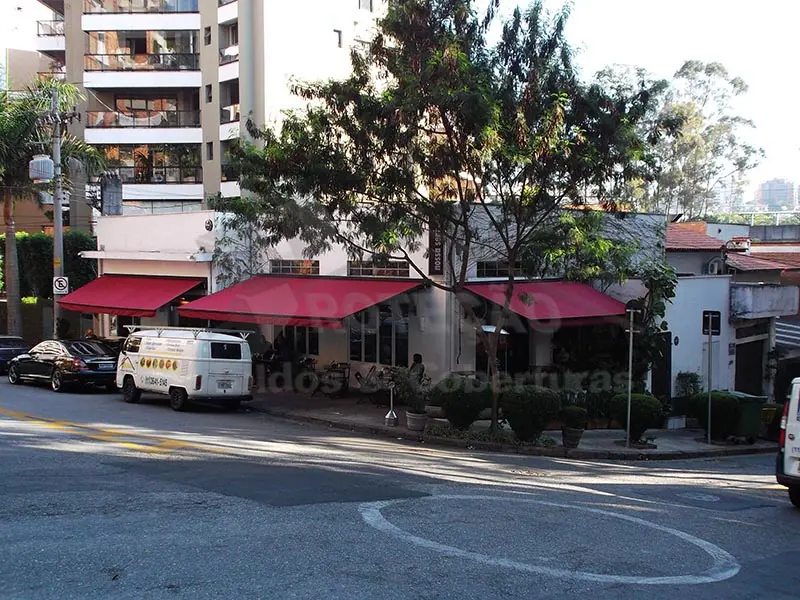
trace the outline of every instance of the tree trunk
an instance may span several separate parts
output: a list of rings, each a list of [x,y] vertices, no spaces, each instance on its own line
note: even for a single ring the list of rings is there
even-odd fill
[[[13,209],[13,198],[9,190],[4,193],[4,204],[3,211],[6,236],[5,243],[4,272],[4,280],[7,297],[7,335],[22,336],[21,302],[20,294],[19,271]]]

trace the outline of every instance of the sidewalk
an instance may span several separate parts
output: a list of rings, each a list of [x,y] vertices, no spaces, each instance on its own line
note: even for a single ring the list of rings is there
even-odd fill
[[[777,443],[760,439],[752,445],[709,445],[703,441],[704,432],[700,430],[649,430],[646,436],[654,438],[655,449],[626,448],[624,444],[614,443],[625,440],[625,431],[600,429],[586,430],[577,449],[568,450],[561,446],[561,431],[546,431],[543,435],[556,441],[556,446],[530,446],[518,447],[508,444],[438,437],[410,431],[405,426],[405,410],[401,407],[395,410],[399,422],[396,427],[385,426],[384,419],[388,409],[365,402],[359,404],[352,398],[339,399],[286,392],[257,395],[256,399],[243,405],[245,409],[264,413],[284,419],[321,425],[331,428],[393,438],[422,442],[432,445],[511,453],[583,459],[648,460],[667,460],[769,453],[777,452]],[[476,430],[488,428],[489,421],[478,421],[472,427]],[[447,424],[445,420],[429,419],[429,423]]]

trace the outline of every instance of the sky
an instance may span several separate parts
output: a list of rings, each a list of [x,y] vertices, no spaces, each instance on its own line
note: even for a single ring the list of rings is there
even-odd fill
[[[797,47],[797,37],[800,30],[800,0],[641,0],[573,0],[566,33],[569,40],[579,51],[576,61],[585,75],[591,74],[610,64],[632,64],[646,68],[658,77],[670,77],[688,59],[722,62],[733,76],[741,77],[749,86],[748,92],[737,100],[736,111],[740,116],[754,120],[756,127],[749,141],[764,149],[766,156],[760,166],[750,173],[749,199],[758,183],[773,178],[785,178],[800,182],[800,124],[796,107],[800,98],[800,79],[796,65],[800,54]],[[544,0],[549,9],[559,9],[563,4],[562,0]]]

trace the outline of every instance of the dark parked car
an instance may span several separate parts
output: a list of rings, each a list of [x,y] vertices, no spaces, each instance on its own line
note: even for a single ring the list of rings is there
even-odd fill
[[[105,387],[110,390],[116,390],[116,357],[111,349],[100,342],[92,340],[60,340],[56,341],[50,340],[39,344],[27,352],[12,359],[8,366],[8,381],[13,384],[18,384],[24,381],[41,382],[48,382],[53,391],[62,392],[68,387],[89,385]]]
[[[29,347],[21,337],[0,335],[0,374],[5,373],[8,367],[8,363],[16,356],[26,353]]]

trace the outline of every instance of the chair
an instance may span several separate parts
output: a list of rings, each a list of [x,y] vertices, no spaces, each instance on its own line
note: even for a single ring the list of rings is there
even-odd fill
[[[359,386],[359,391],[362,396],[356,403],[359,404],[365,401],[373,402],[373,394],[379,390],[379,387],[376,375],[377,369],[376,365],[372,365],[368,371],[365,378],[360,372],[355,372],[355,378]]]

